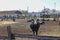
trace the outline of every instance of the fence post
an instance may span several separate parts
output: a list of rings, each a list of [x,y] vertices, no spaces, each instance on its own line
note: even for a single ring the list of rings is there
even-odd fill
[[[8,40],[15,40],[15,36],[11,31],[11,26],[7,26],[8,38]]]

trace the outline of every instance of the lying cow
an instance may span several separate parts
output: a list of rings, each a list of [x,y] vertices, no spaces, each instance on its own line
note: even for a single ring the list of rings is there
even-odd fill
[[[39,22],[39,19],[35,20],[31,19],[33,20],[28,21],[31,22],[29,21],[33,22],[30,24],[30,28],[31,28],[34,35],[35,35],[35,32],[37,36],[40,25],[44,24],[46,22]]]

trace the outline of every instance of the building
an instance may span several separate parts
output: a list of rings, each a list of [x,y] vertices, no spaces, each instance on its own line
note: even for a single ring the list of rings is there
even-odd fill
[[[13,10],[9,11],[0,11],[0,17],[5,17],[3,16],[12,17],[17,17],[17,15],[21,15],[22,13],[20,11],[16,10]]]
[[[43,15],[41,12],[31,12],[25,15],[28,16],[34,16],[39,17]]]

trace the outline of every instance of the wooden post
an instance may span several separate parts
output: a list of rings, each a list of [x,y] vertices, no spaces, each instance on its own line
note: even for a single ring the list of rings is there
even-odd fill
[[[15,40],[15,36],[11,31],[11,26],[7,26],[8,38],[8,40]]]

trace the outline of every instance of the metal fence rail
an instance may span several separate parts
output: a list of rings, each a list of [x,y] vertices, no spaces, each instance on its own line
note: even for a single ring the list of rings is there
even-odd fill
[[[15,37],[24,38],[30,38],[40,40],[60,40],[60,37],[48,36],[37,36],[29,34],[15,34]],[[8,36],[0,36],[0,39],[4,39],[2,40],[8,39]]]

